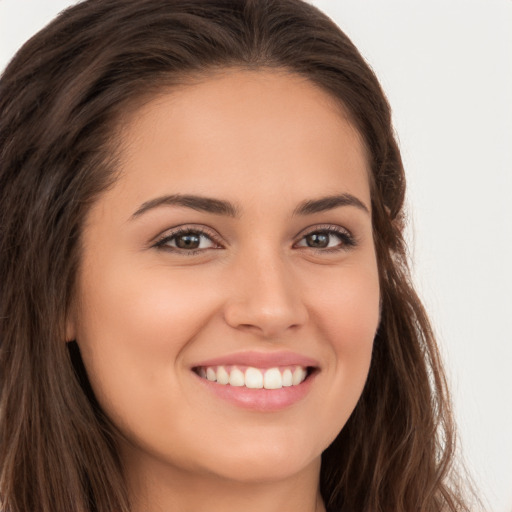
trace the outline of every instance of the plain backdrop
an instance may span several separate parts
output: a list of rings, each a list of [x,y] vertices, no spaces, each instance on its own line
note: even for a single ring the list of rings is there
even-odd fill
[[[408,176],[409,241],[415,280],[433,321],[445,359],[453,392],[463,455],[481,492],[493,512],[512,512],[512,115],[512,0],[314,0],[314,4],[329,14],[352,39],[378,75],[393,108],[395,124]],[[73,3],[65,0],[0,0],[0,70],[4,67],[20,45],[64,8]]]

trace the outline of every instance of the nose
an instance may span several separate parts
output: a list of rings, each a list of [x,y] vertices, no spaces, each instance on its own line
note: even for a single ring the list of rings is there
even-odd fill
[[[279,258],[268,255],[250,258],[240,261],[231,277],[230,296],[224,308],[225,321],[232,327],[241,330],[251,332],[265,339],[276,339],[282,337],[287,333],[295,330],[306,323],[308,316],[307,308],[301,296],[301,291],[291,269]]]

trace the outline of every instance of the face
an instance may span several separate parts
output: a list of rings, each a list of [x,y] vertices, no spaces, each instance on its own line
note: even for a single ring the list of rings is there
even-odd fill
[[[342,429],[360,396],[367,376],[379,314],[378,275],[372,233],[367,158],[359,135],[332,98],[305,79],[282,72],[229,71],[157,97],[132,114],[123,127],[119,180],[91,208],[83,233],[83,251],[75,311],[68,321],[68,334],[78,342],[91,384],[102,408],[125,437],[120,447],[125,464],[141,471],[157,468],[243,481],[278,479],[319,468],[320,455]]]

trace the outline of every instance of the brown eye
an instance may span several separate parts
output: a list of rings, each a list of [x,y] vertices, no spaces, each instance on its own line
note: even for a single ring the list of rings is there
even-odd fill
[[[325,248],[329,246],[331,235],[328,233],[318,232],[308,234],[305,238],[306,243],[308,247],[317,248]]]
[[[176,252],[182,251],[186,254],[186,251],[199,251],[220,247],[214,241],[210,235],[201,231],[191,230],[179,230],[166,236],[156,243],[155,246],[159,248],[171,250]]]
[[[186,234],[179,235],[174,237],[175,242],[175,246],[180,249],[191,250],[199,248],[201,240],[201,235],[194,233],[190,233]]]
[[[316,231],[312,231],[304,235],[295,245],[295,247],[302,248],[309,248],[317,250],[327,250],[324,252],[329,252],[341,250],[345,250],[356,245],[356,243],[352,235],[348,231],[343,228],[337,226],[335,227],[330,227],[327,229],[320,229]]]

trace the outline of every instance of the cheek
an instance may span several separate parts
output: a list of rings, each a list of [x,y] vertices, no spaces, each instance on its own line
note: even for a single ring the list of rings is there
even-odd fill
[[[203,286],[199,294],[200,283],[191,279],[190,273],[168,272],[158,267],[141,271],[118,266],[84,275],[83,282],[87,282],[87,290],[82,296],[82,307],[80,312],[82,332],[90,331],[90,335],[83,336],[97,344],[104,345],[106,338],[110,344],[118,344],[118,349],[142,350],[149,355],[148,348],[176,351],[191,337],[212,312],[212,303],[216,298],[215,288]]]
[[[325,371],[325,376],[330,384],[324,398],[322,407],[318,414],[323,414],[324,424],[329,427],[329,437],[333,440],[345,424],[361,396],[367,377],[370,365],[375,334],[378,327],[380,315],[380,296],[377,267],[372,265],[341,269],[337,274],[323,280],[317,280],[316,285],[310,288],[311,310],[316,317],[316,326],[322,331],[319,336],[329,354],[329,363]]]
[[[333,350],[339,353],[356,356],[360,352],[365,355],[373,344],[373,340],[378,326],[380,314],[380,295],[378,275],[376,264],[369,261],[369,265],[348,266],[320,279],[317,278],[314,286],[310,286],[308,293],[311,303],[311,309],[319,320],[317,324],[323,331],[324,338],[328,340]]]
[[[140,399],[141,403],[148,402],[144,394],[149,388],[158,389],[158,379],[166,378],[164,389],[169,389],[175,379],[175,370],[182,362],[181,353],[208,322],[216,307],[217,295],[214,286],[201,287],[201,281],[190,280],[190,272],[167,272],[159,266],[143,270],[126,267],[118,260],[115,266],[102,265],[97,261],[94,266],[95,272],[84,272],[82,282],[87,284],[82,293],[78,315],[77,339],[92,386],[100,403],[108,410],[130,404],[131,400]]]

